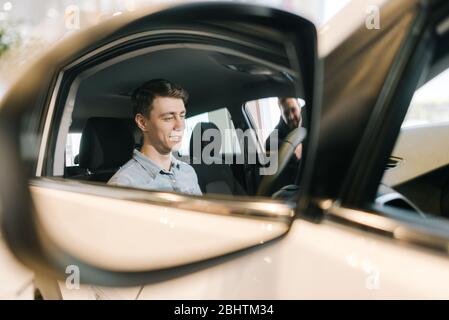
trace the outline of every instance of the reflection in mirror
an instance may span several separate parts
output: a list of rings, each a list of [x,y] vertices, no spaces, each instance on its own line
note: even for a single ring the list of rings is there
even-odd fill
[[[264,61],[233,50],[212,46],[185,44],[141,49],[110,60],[83,72],[73,84],[60,122],[53,166],[53,176],[62,176],[69,179],[98,182],[141,189],[174,192],[193,195],[215,194],[271,196],[284,187],[297,184],[299,164],[304,152],[302,143],[298,143],[292,152],[280,152],[282,145],[293,130],[303,126],[304,97],[298,72],[285,65]],[[264,192],[260,192],[260,185],[269,181],[270,185]],[[269,174],[273,179],[264,179]],[[279,167],[280,162],[288,165]]]
[[[298,65],[282,48],[266,60],[239,50],[204,44],[182,43],[147,47],[131,51],[98,63],[76,74],[65,99],[54,107],[60,111],[54,123],[55,132],[53,153],[46,164],[46,179],[34,182],[31,190],[41,225],[51,239],[71,255],[98,267],[119,271],[155,270],[187,264],[231,253],[276,239],[287,232],[293,219],[296,202],[288,200],[298,193],[299,167],[304,154],[303,143],[306,136],[304,114],[305,101],[301,74],[291,65]]]
[[[265,6],[236,3],[199,3],[183,6],[156,6],[106,19],[90,29],[73,33],[53,45],[21,72],[2,101],[4,129],[2,135],[8,150],[3,171],[5,177],[14,176],[0,191],[4,204],[3,226],[6,241],[19,260],[38,274],[53,279],[65,278],[66,266],[79,266],[83,282],[101,285],[131,285],[160,280],[159,273],[145,271],[195,264],[162,272],[164,277],[205,267],[203,260],[226,255],[273,241],[287,233],[297,212],[303,212],[309,204],[307,189],[313,170],[304,170],[304,197],[279,197],[275,179],[267,182],[266,176],[278,177],[285,167],[281,164],[295,155],[313,165],[315,151],[306,144],[316,145],[318,130],[314,130],[306,137],[296,105],[301,99],[314,110],[314,118],[319,115],[319,87],[321,71],[317,54],[317,37],[315,25],[304,18]],[[250,102],[271,97],[278,99],[279,115],[291,131],[285,136],[286,152],[271,143],[269,153],[244,105]],[[298,176],[299,165],[289,175]],[[27,185],[20,178],[29,177]]]

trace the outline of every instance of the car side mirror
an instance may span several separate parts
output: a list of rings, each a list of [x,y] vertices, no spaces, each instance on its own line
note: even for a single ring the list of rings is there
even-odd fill
[[[64,279],[67,266],[75,265],[79,268],[82,282],[110,286],[129,286],[143,284],[195,271],[245,253],[280,237],[287,233],[296,211],[305,209],[307,202],[307,185],[303,187],[302,202],[285,202],[256,198],[251,200],[221,196],[203,198],[164,192],[150,192],[80,183],[63,183],[58,179],[36,177],[36,167],[42,166],[45,159],[35,146],[51,128],[26,125],[30,118],[43,119],[48,106],[53,103],[49,97],[65,79],[65,75],[79,67],[74,61],[82,61],[82,66],[99,61],[107,54],[118,54],[119,50],[136,50],[157,44],[168,46],[180,40],[176,37],[184,34],[185,45],[219,48],[223,53],[235,52],[266,67],[248,70],[248,77],[275,70],[273,80],[279,88],[286,86],[285,92],[304,98],[309,109],[311,127],[308,132],[308,148],[305,165],[314,164],[314,145],[317,140],[318,128],[313,125],[319,116],[320,76],[317,48],[317,33],[314,24],[301,17],[279,10],[261,6],[231,3],[198,3],[172,7],[158,11],[152,9],[147,13],[123,14],[62,41],[32,64],[10,88],[1,102],[0,111],[0,209],[3,236],[10,249],[21,262],[38,273],[52,278]],[[305,133],[301,130],[300,140],[304,139]],[[96,214],[87,216],[88,211]]]

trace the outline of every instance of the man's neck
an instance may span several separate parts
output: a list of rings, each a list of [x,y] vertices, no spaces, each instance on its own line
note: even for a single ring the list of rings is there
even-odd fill
[[[148,144],[144,144],[141,149],[141,153],[148,157],[151,160],[156,164],[164,169],[168,171],[171,169],[171,153],[163,154],[162,154],[153,146]]]

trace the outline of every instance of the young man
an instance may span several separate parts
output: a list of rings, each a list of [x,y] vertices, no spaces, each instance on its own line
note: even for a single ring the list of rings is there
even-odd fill
[[[165,191],[172,191],[197,195],[202,195],[198,182],[197,175],[191,166],[173,157],[172,151],[178,150],[181,145],[185,126],[185,116],[186,112],[185,105],[188,99],[188,92],[178,85],[162,79],[156,79],[145,83],[135,91],[133,95],[134,119],[137,126],[142,131],[143,143],[141,150],[134,150],[133,157],[109,180],[108,184]]]

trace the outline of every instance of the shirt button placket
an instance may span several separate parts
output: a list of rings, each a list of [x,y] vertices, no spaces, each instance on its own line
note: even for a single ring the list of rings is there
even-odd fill
[[[178,187],[176,183],[177,181],[175,175],[172,175],[171,178],[173,186],[174,191],[178,192],[182,192],[181,191]]]

